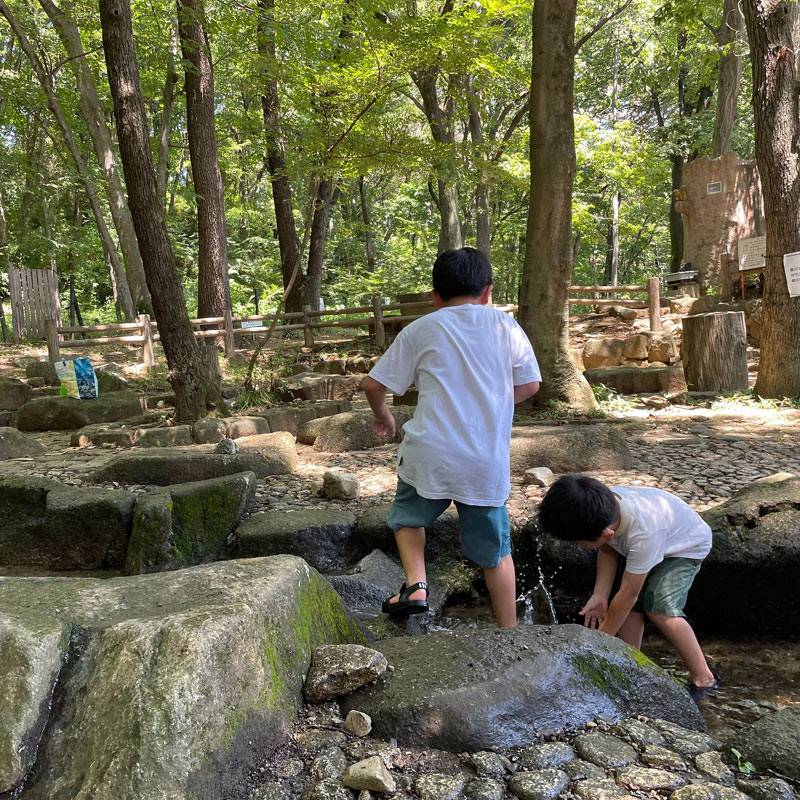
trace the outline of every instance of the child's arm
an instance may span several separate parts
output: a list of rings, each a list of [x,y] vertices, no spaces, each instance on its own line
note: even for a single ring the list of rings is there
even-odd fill
[[[373,430],[379,437],[395,437],[395,420],[385,401],[387,387],[367,375],[362,385],[368,401],[374,415]]]
[[[608,602],[618,568],[619,556],[617,552],[606,543],[598,550],[597,561],[597,571],[595,584],[592,595],[584,607],[580,610],[579,614],[585,617],[584,623],[586,627],[596,628],[604,621],[609,607]]]
[[[610,635],[615,636],[631,612],[647,577],[647,573],[641,574],[635,574],[624,571],[620,587],[610,605],[605,619],[599,627],[599,630]]]
[[[540,385],[538,381],[513,386],[514,398],[514,403],[517,404],[529,398],[538,392]]]

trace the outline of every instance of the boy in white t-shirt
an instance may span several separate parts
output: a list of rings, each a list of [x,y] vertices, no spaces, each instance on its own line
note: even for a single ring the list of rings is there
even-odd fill
[[[720,678],[710,670],[693,630],[683,612],[689,590],[703,560],[711,550],[712,536],[710,528],[690,506],[672,494],[650,487],[616,486],[608,487],[599,481],[584,475],[561,476],[550,488],[539,506],[539,522],[541,529],[560,539],[575,542],[583,548],[598,550],[596,579],[593,594],[579,613],[585,617],[585,625],[620,638],[637,649],[641,647],[645,615],[658,627],[685,662],[691,679],[686,688],[696,700],[703,699],[720,686]],[[620,555],[626,558],[620,586],[609,605],[609,599],[617,573]]]
[[[506,313],[491,308],[492,273],[488,258],[472,247],[442,252],[433,266],[433,292],[438,310],[417,320],[402,330],[366,379],[364,388],[374,415],[374,431],[380,436],[394,436],[396,423],[385,402],[386,390],[402,396],[414,382],[420,395],[413,419],[406,423],[397,461],[398,488],[387,522],[394,532],[407,580],[398,594],[385,600],[383,611],[392,615],[403,616],[428,610],[424,551],[426,526],[432,524],[454,500],[459,514],[463,554],[483,567],[498,625],[508,628],[516,624],[516,579],[511,553],[506,503],[510,488],[509,450],[514,404],[532,396],[539,389],[540,373],[530,342],[521,327]]]

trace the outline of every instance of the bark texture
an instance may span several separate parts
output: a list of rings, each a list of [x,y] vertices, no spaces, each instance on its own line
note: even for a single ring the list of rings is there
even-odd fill
[[[737,116],[737,103],[742,73],[742,57],[737,51],[737,43],[743,38],[745,23],[737,0],[724,0],[722,23],[717,32],[717,41],[724,50],[720,58],[715,119],[712,147],[712,157],[717,157],[730,151],[732,132]]]
[[[100,0],[100,15],[106,64],[114,106],[120,150],[129,196],[129,203],[141,249],[145,271],[159,326],[159,332],[170,371],[169,378],[176,395],[176,416],[181,421],[190,421],[205,415],[209,407],[219,407],[222,402],[218,391],[211,381],[193,334],[166,227],[162,201],[158,195],[131,21],[130,0]]]
[[[744,312],[718,312],[684,317],[681,350],[687,386],[691,391],[738,392],[748,391],[747,339]]]
[[[744,0],[743,5],[747,28],[753,77],[753,101],[755,128],[755,152],[762,183],[766,233],[766,257],[760,367],[755,389],[760,396],[775,398],[800,396],[800,298],[790,298],[782,261],[782,254],[800,251],[800,153],[797,148],[799,138],[797,66],[794,51],[798,45],[793,34],[792,3],[773,0]]]
[[[187,104],[187,127],[191,165],[197,209],[199,254],[198,265],[198,313],[200,317],[221,316],[231,307],[228,274],[226,218],[222,180],[219,164],[215,125],[213,69],[206,29],[205,12],[202,0],[178,0],[179,37],[185,65],[185,88]]]
[[[80,33],[69,3],[60,8],[51,0],[38,0],[55,28],[69,57],[68,63],[75,77],[78,90],[78,108],[86,124],[95,154],[104,179],[109,208],[122,253],[132,300],[137,309],[152,314],[152,304],[145,277],[140,251],[118,167],[110,129],[106,121],[104,110],[82,46]]]
[[[569,357],[569,287],[572,275],[571,207],[575,166],[573,107],[574,77],[574,32],[577,0],[535,0],[533,10],[532,99],[530,115],[531,135],[531,190],[522,281],[519,299],[519,321],[532,343],[542,370],[542,388],[535,398],[540,403],[552,399],[566,402],[575,408],[590,408],[596,405],[590,386]]]

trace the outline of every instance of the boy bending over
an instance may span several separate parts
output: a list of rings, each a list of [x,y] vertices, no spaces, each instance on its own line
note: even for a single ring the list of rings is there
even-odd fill
[[[683,612],[689,590],[703,560],[711,549],[712,537],[710,528],[692,508],[676,496],[655,488],[624,486],[607,487],[599,481],[583,475],[567,475],[558,479],[550,488],[540,504],[539,519],[542,529],[560,539],[575,542],[583,548],[598,550],[596,579],[593,594],[579,613],[585,617],[585,625],[620,638],[640,650],[646,615],[665,636],[686,664],[691,679],[686,687],[695,700],[703,699],[720,686],[720,680],[709,668],[694,632]],[[609,605],[609,599],[616,576],[620,554],[626,558],[620,586]]]
[[[540,371],[527,335],[509,315],[490,307],[492,276],[489,260],[473,247],[443,252],[433,266],[433,292],[438,310],[417,320],[401,331],[364,383],[365,392],[374,414],[374,431],[380,436],[394,436],[396,423],[384,400],[387,389],[401,396],[415,382],[420,395],[413,419],[406,423],[397,461],[398,489],[387,522],[394,532],[407,581],[398,594],[384,601],[383,612],[399,616],[427,611],[425,527],[432,524],[454,500],[459,514],[463,554],[483,567],[498,626],[509,627],[516,625],[516,579],[511,553],[506,503],[510,489],[509,448],[514,404],[532,396],[539,389]]]

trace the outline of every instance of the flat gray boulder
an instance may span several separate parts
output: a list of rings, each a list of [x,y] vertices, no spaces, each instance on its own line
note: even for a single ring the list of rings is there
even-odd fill
[[[556,427],[535,425],[513,426],[510,452],[511,474],[521,476],[528,469],[536,467],[546,467],[556,473],[615,470],[626,470],[632,467],[632,458],[624,433],[609,424],[598,423],[565,427]]]
[[[1,624],[31,631],[41,652],[31,655],[42,674],[57,668],[57,680],[50,684],[29,669],[10,671],[5,665],[0,682],[0,715],[14,705],[14,736],[0,736],[0,766],[7,787],[24,785],[22,800],[157,798],[167,800],[230,797],[274,749],[280,745],[302,699],[302,686],[315,648],[324,643],[363,643],[363,636],[328,585],[301,559],[285,557],[244,561],[231,561],[160,574],[102,580],[76,579],[0,579]],[[24,749],[24,765],[19,768],[20,733],[51,706],[43,738]],[[57,646],[66,650],[63,668],[53,656],[52,641],[62,626],[74,633]],[[50,620],[36,633],[41,617]]]
[[[738,491],[727,501],[701,514],[713,531],[713,547],[694,583],[690,597],[691,614],[699,623],[728,624],[736,628],[757,631],[767,629],[800,632],[800,596],[794,589],[800,581],[800,477],[785,473],[751,483]],[[729,586],[748,586],[748,592],[725,599]],[[758,597],[758,603],[752,603],[751,597]]]
[[[47,451],[46,447],[40,442],[32,438],[12,427],[0,427],[0,460],[5,460],[24,457],[34,457],[42,454]]]
[[[314,567],[322,572],[346,569],[354,563],[358,554],[356,538],[354,534],[355,518],[350,512],[321,507],[297,511],[271,511],[253,514],[238,527],[235,534],[238,548],[238,556],[245,557],[290,554],[303,558]]]
[[[240,451],[234,455],[219,454],[194,448],[158,448],[120,454],[91,475],[94,482],[115,481],[138,484],[170,485],[220,477],[250,470],[258,477],[293,473],[296,463],[296,456],[293,439],[289,433],[247,437],[248,445],[240,444]]]
[[[0,477],[0,518],[4,519],[0,531],[0,565],[31,565],[53,570],[92,569],[103,567],[121,567],[124,563],[132,522],[135,496],[125,491],[88,487],[75,487],[40,478],[25,476]]]
[[[101,395],[113,392],[125,391],[129,388],[128,381],[119,365],[113,362],[111,362],[94,367],[94,369],[98,384],[98,392]]]
[[[617,639],[577,625],[529,626],[514,629],[472,630],[384,640],[373,644],[394,668],[376,683],[340,700],[343,714],[354,708],[371,716],[375,735],[385,738],[395,737],[401,746],[431,747],[456,752],[528,744],[540,731],[577,728],[599,716],[613,720],[637,714],[660,717],[690,728],[703,729],[703,719],[687,692],[666,673],[639,652]]]
[[[192,425],[178,425],[176,426],[163,426],[151,428],[137,428],[134,432],[134,446],[139,447],[174,447],[189,446],[193,444],[192,431]]]
[[[326,375],[315,372],[305,372],[293,376],[285,381],[281,399],[314,401],[325,400],[351,400],[360,388],[364,375]]]
[[[298,430],[298,440],[309,442],[312,429],[316,434],[313,441],[315,450],[326,452],[344,452],[370,449],[384,445],[391,441],[398,442],[402,440],[403,432],[402,427],[413,415],[414,409],[410,407],[393,407],[391,411],[396,421],[396,433],[394,439],[378,437],[373,431],[373,414],[369,411],[348,412],[327,417],[301,428],[302,434]]]
[[[15,378],[0,378],[0,410],[7,411],[16,411],[30,399],[32,395],[32,387]]]
[[[633,367],[613,366],[588,369],[584,372],[584,376],[589,383],[595,385],[601,384],[622,394],[658,393],[663,392],[669,393],[686,391],[687,387],[682,366],[644,367]]]
[[[327,575],[326,579],[340,596],[349,610],[376,614],[380,612],[383,601],[398,591],[405,579],[404,573],[400,563],[379,550],[373,550],[345,574],[335,575]]]
[[[188,483],[146,493],[137,500],[125,566],[125,573],[129,575],[177,569],[222,558],[225,553],[236,525],[255,496],[256,476],[251,472],[244,472],[232,476]]]
[[[60,386],[60,381],[56,372],[54,362],[34,360],[26,364],[25,369],[27,378],[42,378],[47,385],[56,386]]]
[[[103,395],[94,400],[82,400],[70,397],[50,396],[32,399],[19,409],[17,420],[17,427],[24,431],[69,430],[81,428],[87,425],[108,422],[113,422],[140,416],[142,412],[139,396],[132,392],[116,392]]]

